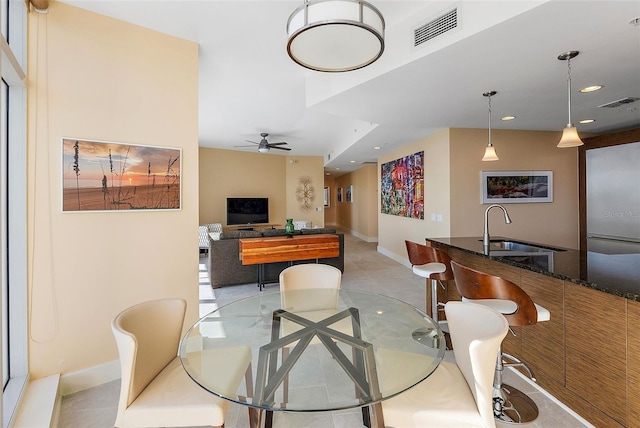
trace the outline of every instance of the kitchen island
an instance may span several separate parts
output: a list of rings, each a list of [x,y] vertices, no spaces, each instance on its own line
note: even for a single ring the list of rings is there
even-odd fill
[[[532,368],[539,384],[548,391],[596,426],[617,427],[640,427],[640,275],[640,252],[637,245],[623,243],[614,247],[596,240],[590,241],[586,252],[505,238],[492,237],[490,247],[484,248],[482,237],[460,237],[456,238],[426,238],[427,244],[447,252],[452,259],[477,270],[502,277],[519,285],[538,303],[551,311],[551,320],[534,326],[514,327],[515,336],[509,333],[502,344],[505,352],[519,357]],[[452,280],[439,300],[444,301],[461,299]]]

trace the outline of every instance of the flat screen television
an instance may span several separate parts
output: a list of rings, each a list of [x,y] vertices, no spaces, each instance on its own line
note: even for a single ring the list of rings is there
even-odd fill
[[[269,223],[268,198],[227,198],[227,225],[258,224],[265,223]]]

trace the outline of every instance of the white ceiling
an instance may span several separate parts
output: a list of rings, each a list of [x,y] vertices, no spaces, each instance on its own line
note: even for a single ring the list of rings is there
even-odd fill
[[[448,127],[488,128],[487,98],[481,95],[493,89],[498,92],[492,99],[492,129],[561,130],[567,124],[567,62],[556,59],[559,54],[571,50],[581,51],[572,61],[572,118],[580,133],[600,133],[640,126],[640,101],[615,108],[600,108],[596,106],[628,97],[640,97],[640,26],[629,23],[640,16],[640,0],[613,1],[567,0],[537,1],[430,1],[368,0],[381,11],[386,20],[385,51],[380,60],[366,68],[348,73],[318,73],[300,67],[286,56],[286,21],[302,0],[269,1],[265,0],[64,0],[70,4],[199,43],[199,146],[252,151],[258,147],[235,148],[246,140],[259,141],[261,132],[269,132],[271,142],[288,141],[291,152],[271,150],[270,154],[319,155],[324,157],[326,170],[338,174],[357,169],[364,162],[375,162],[379,155]],[[458,27],[415,48],[412,30],[453,9],[458,8]],[[584,95],[577,89],[595,84],[605,85],[602,90]],[[518,117],[514,121],[502,122],[499,118],[508,114]],[[576,122],[589,118],[597,121],[583,126]]]

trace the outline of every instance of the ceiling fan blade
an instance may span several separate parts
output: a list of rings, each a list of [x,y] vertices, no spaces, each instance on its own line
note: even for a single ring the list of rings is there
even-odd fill
[[[255,146],[243,145],[235,145],[237,146],[232,146],[237,148],[248,147],[253,147]]]
[[[244,141],[249,142],[254,144],[258,144],[260,143],[249,140],[246,140]]]
[[[279,142],[275,143],[268,143],[268,145],[274,146],[276,145],[280,145],[289,144],[286,142]]]
[[[269,147],[274,149],[290,151],[291,149],[292,148],[288,148],[276,146],[271,146],[273,147]]]

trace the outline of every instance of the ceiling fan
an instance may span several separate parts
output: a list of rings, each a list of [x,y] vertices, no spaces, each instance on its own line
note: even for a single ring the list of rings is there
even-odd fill
[[[260,133],[262,138],[259,143],[248,140],[245,141],[258,145],[258,151],[261,153],[265,153],[269,152],[271,148],[276,149],[289,151],[292,149],[284,147],[279,146],[289,144],[286,142],[269,143],[266,138],[268,137],[269,133]],[[245,145],[243,146],[234,146],[237,147],[253,147]]]

